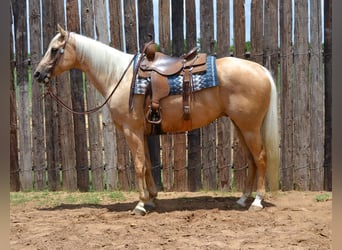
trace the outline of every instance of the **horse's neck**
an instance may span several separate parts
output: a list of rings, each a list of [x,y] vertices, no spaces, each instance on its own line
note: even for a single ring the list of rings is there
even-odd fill
[[[77,60],[80,68],[90,79],[98,91],[105,97],[109,94],[118,81],[128,65],[133,56],[133,55],[122,52],[111,47],[101,43],[89,38],[76,34],[76,48]]]

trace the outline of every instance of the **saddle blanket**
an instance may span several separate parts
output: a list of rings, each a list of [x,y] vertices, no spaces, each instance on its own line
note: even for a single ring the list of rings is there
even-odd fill
[[[193,92],[198,91],[202,89],[207,88],[218,86],[218,81],[216,65],[216,57],[207,55],[207,68],[206,72],[201,73],[192,75],[193,79]],[[176,75],[168,77],[168,81],[170,86],[170,95],[178,95],[182,94],[183,76],[176,74]],[[149,79],[144,79],[137,76],[134,90],[134,94],[146,94],[146,88],[149,82]],[[138,59],[138,58],[137,56],[134,62],[134,68]]]

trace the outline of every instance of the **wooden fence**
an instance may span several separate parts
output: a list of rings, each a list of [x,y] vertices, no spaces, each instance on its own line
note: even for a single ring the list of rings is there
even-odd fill
[[[156,24],[153,17],[153,4],[158,4],[159,46],[162,52],[178,56],[188,49],[199,44],[201,51],[221,57],[230,55],[230,47],[234,57],[246,58],[245,35],[245,2],[241,0],[219,0],[215,2],[200,0],[165,0],[161,1],[143,0],[117,0],[109,1],[67,0],[65,9],[63,1],[39,0],[21,1],[11,1],[15,32],[11,36],[11,147],[11,166],[10,182],[12,191],[27,190],[54,190],[87,191],[91,190],[136,189],[134,168],[128,148],[122,133],[114,129],[107,106],[100,112],[86,116],[73,115],[64,110],[48,97],[43,98],[44,89],[30,76],[55,33],[57,23],[65,26],[68,30],[78,32],[129,53],[136,53],[144,42],[148,40],[148,33],[154,34]],[[274,0],[251,0],[251,47],[248,58],[269,67],[278,84],[280,121],[281,127],[281,160],[279,185],[284,190],[331,190],[331,169],[330,148],[331,132],[329,132],[331,92],[331,0],[325,0],[323,7],[320,0],[309,0],[282,1]],[[159,188],[168,191],[194,191],[202,189],[242,190],[248,168],[229,118],[221,118],[206,127],[185,133],[149,137],[154,177]],[[103,101],[90,82],[80,71],[72,70],[54,79],[52,83],[53,88],[64,101],[75,109],[80,110],[96,106]],[[322,53],[322,8],[324,8],[324,53]],[[200,20],[200,39],[197,41],[196,24]],[[230,29],[232,25],[234,45],[230,43]],[[196,18],[196,6],[199,2],[200,19]],[[29,13],[29,25],[25,14]]]

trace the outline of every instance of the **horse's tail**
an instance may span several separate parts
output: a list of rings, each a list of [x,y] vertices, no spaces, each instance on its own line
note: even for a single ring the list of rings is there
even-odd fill
[[[270,191],[274,191],[279,189],[279,168],[280,158],[279,145],[278,110],[277,89],[273,78],[270,72],[266,68],[265,70],[267,75],[269,79],[271,86],[270,101],[268,111],[264,119],[262,127],[262,133],[263,141],[265,146],[267,159],[266,166],[266,173],[268,185]]]

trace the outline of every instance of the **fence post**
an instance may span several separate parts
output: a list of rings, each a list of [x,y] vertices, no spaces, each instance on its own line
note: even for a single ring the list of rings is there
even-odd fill
[[[14,84],[14,78],[15,60],[13,50],[13,34],[11,29],[10,32],[10,72],[11,70],[10,77],[10,191],[20,191],[19,167],[18,148],[17,123],[17,111],[16,96]],[[13,10],[11,8],[11,16]]]
[[[174,183],[173,187],[175,191],[183,191],[187,190],[186,165],[186,137],[185,133],[178,133],[174,135]],[[172,56],[181,56],[184,52],[184,26],[183,22],[184,18],[183,9],[184,9],[183,0],[171,0],[172,22]]]
[[[102,133],[101,124],[98,112],[88,115],[88,126],[89,142],[90,160],[90,164],[92,171],[92,175],[95,168],[103,168],[103,152],[102,143],[103,137]],[[91,38],[94,38],[94,22],[93,1],[81,0],[81,20],[82,34]],[[96,89],[91,82],[90,79],[86,78],[86,97],[87,109],[93,108],[99,105],[98,98],[99,94]]]
[[[310,32],[311,36],[310,67],[309,71],[310,77],[310,96],[311,126],[311,158],[312,162],[310,168],[310,190],[315,191],[323,189],[324,141],[324,93],[323,70],[322,45],[322,38],[321,11],[320,0],[312,0],[310,3]]]
[[[122,28],[123,26],[121,10],[121,1],[109,1],[110,19],[110,28],[111,46],[117,49],[124,51],[123,39],[123,35]],[[113,163],[113,168],[110,169],[106,167],[107,177],[107,190],[114,190],[119,187],[118,182],[118,152],[120,143],[123,144],[117,140],[119,131],[114,126],[114,135],[116,143],[116,150],[112,154],[115,159]]]
[[[63,189],[70,191],[77,191],[76,159],[75,146],[75,140],[73,122],[73,118],[71,114],[59,105],[57,107],[58,113],[58,117],[59,135],[61,156],[62,172],[62,177]],[[64,72],[64,73],[56,77],[56,83],[57,93],[59,97],[67,106],[71,107],[71,91],[69,79],[69,72]],[[65,25],[64,10],[64,2],[58,1],[54,1],[54,16],[55,18],[53,24],[52,24],[56,31],[57,24]]]
[[[43,124],[44,124],[43,102],[42,97],[43,91],[41,85],[32,76],[32,155],[34,175],[34,188],[38,190],[43,190],[46,185],[46,166],[45,157],[44,128]],[[30,57],[32,64],[31,74],[33,73],[37,64],[41,58],[41,39],[40,16],[40,0],[33,0],[29,2],[29,10],[30,32]]]
[[[230,178],[231,172],[231,142],[230,138],[231,128],[230,119],[227,117],[223,117],[218,119],[217,126],[217,137],[218,143],[217,148],[218,180],[218,187],[223,190],[230,190],[231,186]],[[230,48],[229,11],[229,0],[217,0],[217,18],[216,16],[217,23],[217,58],[229,56]]]
[[[19,128],[19,140],[20,158],[19,162],[20,166],[20,177],[22,190],[26,191],[32,189],[32,158],[31,135],[30,120],[31,116],[29,94],[28,69],[28,58],[27,37],[27,33],[26,10],[27,10],[26,1],[15,1],[14,8],[15,23],[16,59],[17,85],[18,89],[18,106]]]
[[[103,139],[104,141],[104,156],[106,168],[113,169],[115,160],[113,156],[116,149],[116,144],[114,138],[114,127],[109,109],[107,105],[102,108]],[[108,28],[106,9],[105,2],[103,1],[94,1],[95,23],[98,40],[104,44],[108,45],[109,41]],[[102,165],[93,169],[93,185],[95,190],[102,191],[104,188],[104,169]],[[100,97],[101,102],[105,99]]]
[[[265,0],[264,33],[264,55],[266,58],[266,63],[265,61],[266,66],[271,72],[277,86],[278,72],[278,10],[278,0]],[[272,191],[279,189],[279,165],[274,167],[266,167],[266,186]]]
[[[87,139],[87,135],[84,115],[78,115],[74,114],[73,117],[74,124],[75,146],[76,159],[77,179],[77,186],[80,191],[85,192],[89,190],[89,169],[88,156]],[[73,109],[80,111],[84,111],[85,107],[84,98],[84,89],[82,73],[81,71],[75,69],[71,69],[70,73],[71,97]],[[67,22],[68,30],[74,32],[80,33],[80,27],[79,23],[78,0],[68,0],[66,4],[67,18]]]
[[[216,160],[216,121],[202,128],[202,152],[203,156],[202,160],[203,176],[203,188],[208,189],[217,189],[216,170],[217,165]],[[209,54],[207,55],[212,55],[215,53],[214,48],[214,35],[213,12],[213,4],[211,1],[208,5],[208,1],[201,0],[200,2],[201,24],[200,22],[201,38],[201,51]]]
[[[149,34],[154,35],[154,31],[153,8],[153,0],[139,0],[138,3],[138,15],[139,43],[140,49],[143,45],[143,44],[149,41]],[[160,186],[161,180],[160,152],[160,136],[158,135],[148,136],[148,144],[152,168],[152,174],[157,185]]]
[[[173,147],[172,145],[174,136],[171,134],[164,134],[166,135],[161,135],[162,159],[163,179],[162,186],[159,186],[159,188],[163,188],[164,191],[171,191],[173,182],[173,173],[172,169],[173,163]],[[159,36],[160,50],[162,53],[169,54],[171,53],[170,42],[171,44],[170,37],[170,0],[159,0]]]
[[[61,186],[60,179],[60,161],[58,133],[58,127],[56,113],[57,115],[57,109],[56,105],[51,98],[47,97],[44,100],[45,119],[46,151],[47,158],[48,178],[48,186],[50,191],[54,191],[59,190]],[[44,21],[42,27],[43,32],[44,30],[43,43],[43,51],[45,52],[47,49],[51,39],[55,34],[56,27],[54,21],[54,16],[53,0],[47,0],[42,2],[42,16],[44,16]],[[55,91],[55,79],[51,79],[49,83]]]
[[[188,187],[189,191],[196,191],[200,190],[202,186],[201,175],[201,129],[197,129],[189,131],[188,136]],[[196,36],[196,11],[195,0],[186,0],[186,45],[188,51],[197,45]]]
[[[293,97],[293,86],[294,82],[293,75],[293,62],[292,39],[292,14],[291,1],[280,1],[280,30],[282,31],[280,34],[280,45],[281,49],[280,53],[281,89],[281,96],[280,94],[281,102],[281,170],[282,190],[288,191],[293,189],[293,169],[294,165],[293,158],[293,138],[294,134],[293,113],[293,105],[292,101]]]
[[[130,185],[135,183],[135,174],[134,163],[130,161],[130,153],[129,148],[124,136],[123,132],[117,130],[116,137],[117,135],[117,142],[118,146],[117,150],[118,162],[118,174],[121,187],[125,190],[129,190],[131,189]],[[126,52],[134,54],[138,51],[137,39],[136,22],[136,6],[134,0],[128,0],[124,2],[124,12],[125,34],[126,48]]]
[[[295,1],[295,11],[294,44],[294,59],[295,65],[294,69],[295,75],[295,83],[293,91],[294,95],[293,97],[294,111],[294,154],[294,184],[298,190],[309,190],[309,168],[311,163],[310,159],[311,155],[310,150],[310,113],[308,113],[309,109],[308,60],[308,27],[307,23],[308,17],[308,1]]]
[[[244,1],[238,0],[234,0],[233,4],[234,8],[233,12],[234,18],[234,56],[240,58],[245,59],[245,16]],[[233,138],[233,149],[234,153],[233,155],[234,161],[233,159],[234,169],[234,184],[237,191],[242,191],[245,185],[247,174],[247,162],[246,155],[241,147],[240,142],[238,137],[238,133],[235,129],[233,133],[234,140]]]
[[[324,83],[325,101],[324,105],[325,123],[325,131],[324,154],[324,189],[331,191],[332,189],[332,161],[331,157],[332,137],[332,83],[332,0],[325,0],[324,3],[324,71]]]

